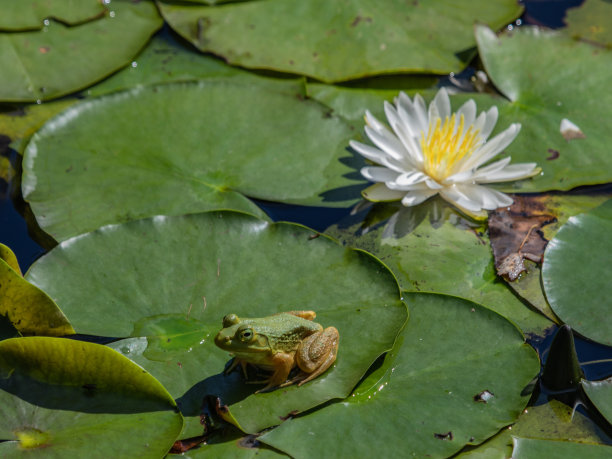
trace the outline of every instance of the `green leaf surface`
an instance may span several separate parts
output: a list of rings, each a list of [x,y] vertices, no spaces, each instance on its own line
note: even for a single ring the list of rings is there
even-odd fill
[[[482,441],[516,419],[528,400],[528,395],[520,393],[539,370],[538,358],[514,326],[496,313],[466,300],[442,295],[411,293],[404,296],[410,307],[410,319],[391,352],[386,356],[384,364],[357,387],[353,394],[343,402],[334,403],[308,415],[289,420],[259,439],[295,457],[394,457],[400,450],[405,457],[448,457],[467,444]],[[492,396],[485,401],[479,401],[485,390]]]
[[[561,458],[599,459],[604,459],[609,458],[612,453],[612,447],[607,445],[603,445],[576,443],[567,441],[553,441],[516,437],[513,439],[514,447],[512,454],[512,459],[539,459],[547,457],[552,458],[556,457]]]
[[[81,103],[70,108],[51,120],[30,140],[24,158],[23,195],[32,207],[40,226],[59,241],[110,223],[116,223],[161,214],[175,215],[215,209],[237,209],[263,216],[262,211],[244,196],[300,204],[325,204],[331,206],[345,206],[356,199],[360,182],[343,176],[355,170],[344,162],[356,162],[345,150],[352,131],[342,120],[327,114],[326,108],[295,93],[293,83],[279,83],[275,90],[231,80],[171,84],[132,90]]]
[[[566,13],[565,21],[568,26],[566,31],[574,37],[588,41],[597,43],[608,47],[612,47],[612,4],[606,0],[585,0],[580,6],[568,9]]]
[[[601,89],[607,87],[612,69],[612,51],[573,40],[560,32],[548,31],[532,27],[522,27],[498,37],[486,26],[476,26],[476,37],[481,58],[492,82],[511,101],[500,105],[500,119],[522,123],[522,129],[517,138],[506,150],[515,162],[536,162],[542,169],[542,175],[532,180],[517,182],[515,189],[524,192],[543,191],[552,189],[567,190],[582,185],[605,183],[612,181],[612,157],[609,153],[609,134],[606,124],[600,121],[608,115],[608,108],[612,103],[612,92]],[[579,127],[586,137],[581,139],[565,140],[560,131],[562,119],[568,119]]]
[[[55,98],[76,91],[92,84],[131,62],[133,58],[162,23],[154,5],[150,1],[133,2],[126,0],[113,0],[108,14],[102,18],[72,27],[52,20],[39,31],[0,33],[0,66],[3,70],[3,83],[0,89],[0,100],[9,102],[45,100]]]
[[[461,4],[448,0],[435,0],[424,2],[357,0],[344,0],[337,2],[321,0],[264,0],[213,7],[174,4],[158,2],[162,14],[171,27],[202,51],[209,51],[224,58],[230,63],[250,68],[269,69],[282,72],[303,74],[326,82],[341,81],[380,74],[414,72],[442,74],[461,71],[473,56],[474,39],[472,29],[474,22],[485,23],[496,29],[511,21],[520,15],[522,8],[511,0],[478,0]]]
[[[583,380],[581,384],[588,397],[598,410],[606,419],[612,425],[612,377],[601,381],[589,381]]]
[[[289,457],[287,455],[259,442],[256,435],[245,435],[237,429],[231,429],[224,427],[208,437],[205,443],[180,455],[181,458],[189,459],[206,458],[222,458],[249,459],[253,458],[260,459],[267,459],[271,458],[276,459]],[[171,458],[179,456],[170,455]]]
[[[222,212],[176,217],[158,217],[112,226],[66,241],[36,262],[28,273],[29,279],[50,291],[81,333],[109,336],[148,335],[130,344],[118,342],[117,349],[147,369],[164,384],[177,400],[183,413],[190,418],[190,426],[183,436],[201,435],[199,416],[205,394],[220,394],[239,425],[250,434],[280,422],[279,418],[295,410],[303,411],[333,398],[345,397],[379,355],[389,349],[406,318],[406,310],[399,300],[398,286],[392,274],[377,260],[368,254],[342,247],[336,242],[298,225],[266,222],[244,214]],[[261,385],[246,385],[239,370],[223,377],[222,372],[230,356],[215,346],[211,338],[222,328],[222,317],[232,312],[241,317],[264,317],[279,311],[316,310],[318,324],[337,327],[340,334],[340,346],[335,366],[320,377],[300,387],[293,386],[267,393],[252,395]]]
[[[182,426],[182,417],[176,410],[174,401],[160,383],[145,371],[115,351],[102,345],[58,338],[33,337],[11,339],[0,342],[0,373],[4,374],[0,382],[0,440],[10,440],[0,443],[0,456],[5,457],[146,457],[162,457],[172,445]]]
[[[73,334],[74,330],[62,312],[48,294],[26,280],[8,263],[0,258],[0,315],[7,317],[14,327],[23,334],[36,335],[59,336]]]
[[[442,293],[462,297],[484,305],[516,323],[525,333],[540,333],[552,323],[522,303],[496,274],[488,238],[484,228],[462,218],[440,199],[435,198],[420,206],[407,209],[400,205],[376,204],[368,210],[354,215],[327,230],[329,234],[342,240],[349,245],[366,250],[376,255],[395,273],[403,290]]]
[[[3,13],[0,16],[0,31],[15,31],[42,28],[44,19],[52,18],[67,24],[73,25],[102,17],[108,11],[99,0],[47,0],[43,1],[27,2],[11,0],[0,0],[0,9]]]
[[[503,429],[497,434],[481,444],[473,447],[467,447],[457,457],[463,459],[506,459],[512,457],[512,436],[527,436],[550,440],[568,440],[585,443],[600,443],[606,441],[606,434],[590,419],[573,408],[554,399],[550,399],[547,403],[526,408],[513,425]]]
[[[612,337],[610,333],[612,326],[612,318],[608,310],[608,300],[612,294],[612,286],[609,281],[612,271],[609,261],[609,255],[612,251],[612,243],[609,236],[612,229],[612,199],[586,213],[571,217],[547,245],[542,270],[542,283],[549,303],[556,314],[563,322],[569,324],[575,331],[588,338],[612,346]]]
[[[4,261],[9,267],[13,269],[16,273],[21,275],[21,271],[16,257],[12,250],[7,246],[1,243],[0,244],[0,260]]]

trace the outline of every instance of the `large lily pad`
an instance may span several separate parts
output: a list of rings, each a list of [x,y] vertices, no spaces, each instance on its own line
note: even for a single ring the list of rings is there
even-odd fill
[[[31,335],[59,336],[73,334],[74,330],[62,312],[55,303],[46,293],[23,278],[20,271],[13,253],[5,246],[0,244],[1,253],[0,260],[0,316],[5,316],[20,333]]]
[[[442,293],[463,297],[487,306],[518,324],[524,332],[538,333],[551,325],[549,321],[521,302],[496,274],[487,234],[484,227],[464,219],[457,214],[440,199],[435,198],[418,207],[404,208],[400,205],[376,204],[368,210],[355,214],[327,230],[332,235],[340,238],[348,244],[367,250],[379,257],[396,275],[403,290]]]
[[[24,158],[23,195],[32,207],[40,226],[58,241],[105,225],[163,213],[174,215],[223,208],[242,210],[263,216],[262,211],[244,196],[302,204],[315,204],[330,198],[321,196],[324,191],[361,183],[342,176],[354,170],[341,162],[351,131],[343,121],[327,114],[326,108],[297,94],[293,83],[279,83],[275,90],[257,85],[241,84],[234,80],[161,85],[114,94],[71,107],[50,121],[30,140]],[[325,204],[343,207],[358,196],[358,191],[352,188]]]
[[[462,448],[465,444],[481,442],[516,419],[528,400],[528,394],[520,393],[539,370],[539,363],[535,353],[525,342],[516,327],[496,313],[466,300],[442,295],[415,293],[404,296],[410,306],[411,318],[393,349],[386,357],[383,366],[370,375],[345,401],[332,404],[310,414],[287,421],[259,439],[295,457],[394,457],[399,450],[407,457],[447,457]]]
[[[88,21],[103,16],[107,11],[100,0],[81,0],[77,2],[70,0],[48,0],[28,3],[12,0],[0,0],[0,8],[2,11],[0,18],[0,31],[10,31],[33,29],[39,29],[43,27],[43,20],[50,18],[54,18],[64,23],[72,25]]]
[[[609,458],[612,453],[612,447],[607,445],[577,443],[568,441],[556,441],[517,437],[513,439],[514,446],[511,458],[520,459],[539,459],[545,457],[551,457],[567,458],[571,457],[585,459],[604,459]]]
[[[567,190],[582,185],[612,182],[612,157],[609,153],[609,132],[605,124],[600,121],[608,115],[608,108],[612,103],[612,92],[601,89],[608,86],[609,76],[612,71],[612,51],[574,40],[559,32],[547,31],[532,27],[522,27],[499,36],[485,26],[476,26],[476,35],[480,56],[493,83],[511,102],[500,105],[500,118],[522,123],[521,133],[506,150],[516,162],[537,162],[544,172],[537,179],[517,182],[516,189],[523,191]],[[585,137],[566,140],[560,131],[562,119],[567,119],[579,127]]]
[[[587,381],[583,380],[581,383],[582,387],[591,401],[610,424],[612,424],[612,377],[605,380],[599,381]]]
[[[459,5],[451,0],[434,0],[426,2],[406,2],[402,0],[379,2],[372,0],[345,0],[339,3],[322,0],[266,0],[240,3],[218,7],[201,7],[158,2],[162,15],[174,29],[200,49],[222,56],[230,63],[246,67],[302,74],[327,82],[347,80],[378,74],[408,72],[437,73],[441,74],[461,71],[473,56],[474,38],[471,30],[475,21],[485,23],[496,29],[511,21],[520,15],[522,8],[511,0],[477,0]]]
[[[610,333],[612,326],[612,317],[609,313],[608,301],[612,293],[612,286],[609,281],[612,274],[609,258],[612,248],[609,235],[612,230],[612,199],[587,213],[571,217],[548,244],[542,268],[542,280],[547,299],[557,316],[583,336],[607,345],[612,345],[612,337]]]
[[[0,381],[0,440],[0,455],[4,457],[22,457],[26,455],[36,457],[161,457],[167,452],[181,429],[182,419],[173,400],[161,384],[145,371],[118,353],[101,345],[58,338],[33,337],[8,339],[0,343],[0,372],[4,376]]]
[[[154,5],[148,1],[134,2],[127,0],[113,0],[108,13],[102,18],[71,27],[52,20],[40,30],[27,32],[8,32],[0,33],[0,66],[3,70],[3,82],[0,88],[0,101],[30,101],[51,99],[83,88],[101,79],[129,63],[162,23]]]
[[[345,397],[379,355],[390,348],[406,317],[406,310],[399,300],[398,286],[392,274],[377,260],[368,254],[346,248],[301,226],[290,224],[273,224],[242,214],[226,212],[176,217],[157,217],[108,227],[65,241],[33,265],[28,274],[30,280],[50,291],[81,333],[111,336],[148,335],[143,350],[141,340],[132,345],[118,344],[116,349],[136,360],[165,384],[190,420],[190,430],[184,436],[200,434],[199,415],[203,397],[207,394],[222,395],[238,425],[249,433],[279,423],[279,418],[295,410],[303,411],[333,398]],[[325,326],[335,326],[340,331],[340,348],[335,366],[325,374],[300,388],[294,386],[268,393],[251,395],[260,386],[246,385],[239,371],[224,377],[221,373],[230,356],[213,345],[212,338],[221,327],[221,318],[231,312],[243,317],[261,317],[277,312],[309,308],[317,312],[317,321]]]

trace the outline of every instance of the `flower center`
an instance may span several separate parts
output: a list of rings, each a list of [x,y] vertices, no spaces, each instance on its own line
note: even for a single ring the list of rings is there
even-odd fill
[[[481,138],[478,131],[471,125],[464,132],[464,115],[460,116],[458,124],[456,115],[454,113],[451,118],[446,117],[443,124],[440,118],[435,119],[435,124],[430,122],[428,134],[422,133],[421,144],[424,161],[424,172],[439,183],[448,177],[458,172],[458,166],[463,158],[472,154],[481,143]]]

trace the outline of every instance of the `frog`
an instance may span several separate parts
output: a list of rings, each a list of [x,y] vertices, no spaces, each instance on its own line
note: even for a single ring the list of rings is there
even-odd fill
[[[265,392],[295,384],[301,386],[319,376],[332,366],[336,360],[339,342],[339,331],[332,326],[326,328],[314,321],[317,313],[309,310],[282,312],[261,318],[240,318],[235,314],[228,314],[223,319],[223,326],[214,339],[216,345],[234,355],[234,360],[225,371],[227,375],[240,364],[246,377],[246,365],[250,364],[273,373],[264,381],[251,382],[267,385],[255,393]],[[298,366],[299,372],[293,379],[288,379],[291,371]]]

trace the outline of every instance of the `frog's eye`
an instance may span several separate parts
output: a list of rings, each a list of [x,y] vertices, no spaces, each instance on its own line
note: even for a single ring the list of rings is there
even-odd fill
[[[226,328],[236,324],[239,323],[239,319],[237,315],[235,314],[227,314],[223,319],[223,327]]]
[[[238,330],[237,334],[240,341],[248,343],[254,339],[255,335],[254,331],[249,327]]]

